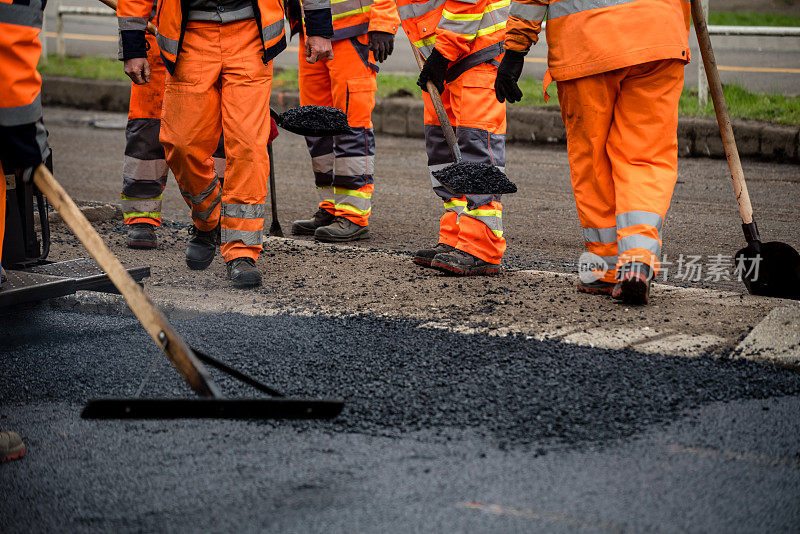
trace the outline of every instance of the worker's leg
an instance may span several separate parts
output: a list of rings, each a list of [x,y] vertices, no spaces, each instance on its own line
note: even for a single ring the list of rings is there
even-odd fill
[[[221,122],[219,77],[222,63],[219,42],[219,24],[192,22],[188,24],[184,38],[182,51],[174,75],[167,76],[160,138],[165,150],[167,161],[177,180],[181,193],[192,211],[192,220],[199,231],[207,232],[216,228],[220,220],[221,187],[215,174],[212,156],[218,145],[222,129]]]
[[[566,128],[568,153],[571,180],[578,216],[587,250],[605,260],[607,270],[604,274],[598,273],[600,281],[611,283],[616,282],[617,238],[615,216],[615,194],[611,171],[611,165],[606,148],[619,88],[619,81],[623,75],[620,70],[557,83],[562,118]]]
[[[465,161],[490,164],[505,171],[506,106],[494,97],[494,84],[497,68],[489,64],[481,64],[469,70],[448,85],[451,96],[450,100],[460,150]],[[502,225],[502,206],[499,195],[465,195],[466,204],[458,220],[458,239],[455,247],[491,264],[500,264],[506,248]]]
[[[125,224],[146,223],[157,227],[161,222],[161,208],[163,191],[166,184],[168,170],[163,147],[159,141],[159,137],[166,70],[160,57],[160,51],[154,37],[148,34],[147,39],[149,46],[147,58],[151,69],[151,78],[148,84],[141,85],[131,84],[131,94],[126,132],[126,145],[123,166],[122,205]]]
[[[677,140],[678,102],[683,87],[685,62],[677,60],[662,60],[632,67],[621,82],[608,139],[608,152],[614,184],[616,203],[616,220],[619,254],[618,266],[622,271],[627,263],[640,262],[650,266],[652,275],[657,274],[661,248],[661,232],[677,178]]]
[[[225,135],[226,173],[222,194],[222,255],[226,262],[239,258],[257,259],[262,248],[263,229],[267,192],[269,165],[266,148],[270,131],[269,103],[272,79],[272,62],[265,66],[262,60],[262,47],[257,28],[251,21],[242,21],[221,25],[220,30],[224,66],[221,74],[222,122]]]

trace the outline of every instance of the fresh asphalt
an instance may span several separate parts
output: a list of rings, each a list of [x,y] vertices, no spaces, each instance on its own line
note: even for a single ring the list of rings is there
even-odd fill
[[[415,323],[374,318],[214,315],[173,317],[173,323],[189,342],[292,395],[346,398],[343,414],[334,421],[84,421],[78,415],[88,398],[133,396],[150,362],[155,362],[143,396],[190,397],[191,393],[133,318],[30,307],[0,316],[0,427],[18,430],[30,447],[25,459],[0,466],[0,532],[100,531],[433,532],[644,532],[796,532],[800,524],[800,377],[794,372],[739,360],[668,357],[592,349],[516,337],[489,337],[426,329]],[[218,378],[229,396],[252,396],[251,392]]]

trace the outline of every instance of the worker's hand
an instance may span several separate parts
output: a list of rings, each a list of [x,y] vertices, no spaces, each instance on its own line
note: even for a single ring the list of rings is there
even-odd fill
[[[524,63],[525,52],[506,50],[504,56],[498,69],[495,85],[496,98],[502,103],[506,100],[510,103],[518,102],[522,98],[523,94],[517,83],[521,75]]]
[[[446,58],[435,48],[426,61],[418,79],[417,84],[422,90],[427,92],[427,82],[431,81],[440,93],[444,91],[445,75],[447,69],[450,61]]]
[[[313,64],[320,60],[327,59],[333,59],[333,52],[330,39],[318,36],[310,36],[306,38],[305,45],[305,56],[307,63]]]
[[[149,83],[151,73],[149,64],[146,58],[132,58],[124,61],[124,72],[135,84],[140,85]]]
[[[376,31],[368,31],[369,48],[373,53],[375,60],[381,63],[387,59],[392,54],[394,47],[394,35],[388,32]]]

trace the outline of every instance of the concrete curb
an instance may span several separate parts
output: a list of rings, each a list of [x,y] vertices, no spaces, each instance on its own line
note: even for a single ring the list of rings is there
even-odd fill
[[[106,111],[127,112],[130,95],[130,83],[117,81],[85,80],[65,77],[46,76],[43,82],[43,104]],[[800,127],[776,125],[758,121],[737,119],[732,122],[741,157],[800,163]],[[559,112],[550,108],[537,108],[510,106],[508,113],[508,138],[510,142],[545,144],[566,144],[566,134]],[[408,137],[424,137],[422,101],[412,98],[386,98],[378,100],[373,116],[375,132]],[[678,134],[679,154],[684,157],[725,157],[716,120],[712,118],[682,116],[679,121]],[[279,111],[299,105],[298,92],[275,92],[273,96],[272,106]]]
[[[734,352],[734,356],[752,360],[760,361],[800,371],[800,304],[792,304],[773,309],[751,332],[738,346]]]

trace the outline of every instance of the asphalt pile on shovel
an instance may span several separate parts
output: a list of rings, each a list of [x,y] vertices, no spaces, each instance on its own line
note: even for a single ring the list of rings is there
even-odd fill
[[[322,106],[311,105],[291,108],[280,114],[274,113],[273,115],[278,125],[288,131],[299,135],[310,136],[322,136],[341,135],[351,132],[345,113],[337,108]]]
[[[491,164],[460,161],[445,168],[431,173],[440,183],[456,192],[479,195],[484,194],[512,194],[517,192],[517,186],[501,171]]]

